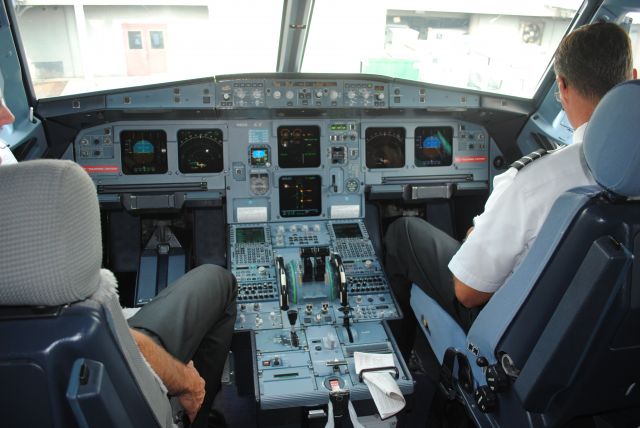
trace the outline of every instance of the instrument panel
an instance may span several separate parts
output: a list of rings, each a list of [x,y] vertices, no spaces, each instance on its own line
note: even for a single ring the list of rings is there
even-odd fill
[[[94,178],[101,203],[123,204],[128,210],[178,208],[190,201],[226,200],[227,218],[233,223],[292,221],[298,218],[325,219],[360,218],[364,216],[364,197],[411,200],[452,197],[458,190],[488,190],[490,137],[482,126],[445,114],[448,108],[455,110],[480,107],[478,96],[386,80],[230,78],[217,82],[196,82],[173,88],[130,91],[120,101],[117,93],[106,98],[106,108],[160,108],[179,101],[180,109],[212,103],[217,110],[216,119],[122,120],[81,130],[74,142],[74,158]],[[148,198],[140,205],[140,193],[167,194],[167,198]],[[168,90],[172,98],[164,99]]]

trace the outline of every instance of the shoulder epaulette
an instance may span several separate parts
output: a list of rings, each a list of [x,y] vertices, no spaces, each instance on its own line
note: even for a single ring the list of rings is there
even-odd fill
[[[527,165],[533,162],[533,161],[542,157],[549,152],[545,149],[539,149],[517,160],[510,165],[511,168],[514,168],[519,171]]]

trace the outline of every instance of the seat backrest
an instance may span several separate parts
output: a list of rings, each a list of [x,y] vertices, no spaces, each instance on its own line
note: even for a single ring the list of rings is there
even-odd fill
[[[500,395],[502,406],[498,420],[517,413],[518,409],[540,416],[541,425],[561,423],[574,417],[640,406],[640,390],[635,386],[640,374],[640,336],[637,329],[640,324],[640,293],[638,284],[639,264],[635,260],[640,250],[640,202],[633,199],[640,196],[640,182],[637,175],[640,170],[640,110],[636,107],[640,94],[640,82],[632,81],[616,86],[601,100],[588,125],[583,144],[584,159],[600,188],[575,189],[565,194],[556,202],[532,247],[520,266],[481,312],[469,332],[470,357],[483,356],[491,363],[505,362],[513,376],[512,389]]]
[[[130,334],[118,302],[115,279],[109,271],[99,269],[102,258],[100,216],[95,188],[87,174],[77,164],[68,161],[38,160],[0,167],[0,284],[0,399],[3,409],[2,426],[74,427],[97,426],[172,426],[171,409],[160,381],[145,363]]]

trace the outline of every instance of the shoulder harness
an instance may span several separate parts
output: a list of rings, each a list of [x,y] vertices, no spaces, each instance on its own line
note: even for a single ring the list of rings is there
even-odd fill
[[[514,168],[519,171],[526,166],[536,160],[542,157],[549,152],[545,149],[539,149],[517,160],[510,165],[510,168]]]

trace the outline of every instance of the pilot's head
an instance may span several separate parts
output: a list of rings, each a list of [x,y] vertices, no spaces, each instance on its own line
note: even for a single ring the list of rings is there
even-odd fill
[[[572,126],[576,128],[588,121],[599,100],[613,87],[619,83],[636,77],[636,72],[633,68],[633,58],[631,42],[627,34],[619,25],[612,23],[594,23],[579,28],[573,31],[562,40],[555,54],[554,63],[559,99]]]

